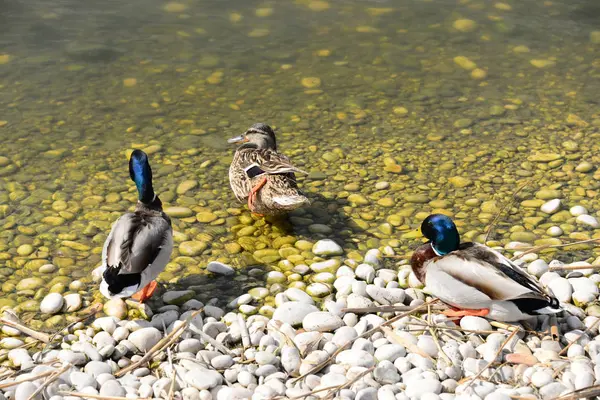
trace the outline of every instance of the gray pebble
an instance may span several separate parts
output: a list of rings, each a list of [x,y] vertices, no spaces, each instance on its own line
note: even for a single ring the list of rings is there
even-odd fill
[[[32,382],[23,382],[17,386],[14,396],[15,400],[26,400],[37,390],[38,386]],[[36,400],[42,400],[42,393],[38,393],[34,398]]]
[[[140,351],[144,353],[149,351],[153,347],[162,339],[163,335],[159,330],[153,327],[146,327],[148,328],[143,328],[131,333],[128,338],[129,341],[134,344],[136,348]]]
[[[98,361],[91,361],[85,366],[84,370],[85,372],[95,378],[102,374],[112,374],[112,370],[111,366],[106,363]]]
[[[121,385],[118,381],[114,380],[110,380],[103,384],[100,388],[100,392],[99,392],[101,396],[116,397],[124,397],[126,393],[125,389]]]
[[[230,367],[235,363],[230,355],[219,355],[211,359],[211,365],[216,369],[220,370],[225,369]]]

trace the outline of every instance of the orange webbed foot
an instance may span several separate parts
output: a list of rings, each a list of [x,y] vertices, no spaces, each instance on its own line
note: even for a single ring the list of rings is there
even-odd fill
[[[143,289],[134,294],[131,298],[141,303],[143,303],[150,298],[155,291],[158,285],[156,281],[151,281],[150,283],[146,285]]]
[[[258,193],[261,188],[265,185],[267,181],[267,177],[266,176],[262,178],[261,178],[259,182],[253,187],[252,188],[248,196],[248,206],[250,210],[251,211],[255,214],[261,216],[263,215],[257,213],[254,213],[253,209],[254,210],[255,209],[254,204],[256,202]]]
[[[488,315],[490,310],[485,308],[481,309],[453,309],[445,310],[441,313],[449,317],[454,317],[475,316],[484,317]]]

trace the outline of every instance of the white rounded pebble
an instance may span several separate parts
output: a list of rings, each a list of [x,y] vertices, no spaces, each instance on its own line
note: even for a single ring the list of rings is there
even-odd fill
[[[302,325],[305,331],[309,331],[330,332],[335,330],[343,325],[343,320],[338,316],[332,314],[329,312],[316,311],[306,315],[303,320]]]
[[[297,348],[292,346],[283,346],[280,355],[281,363],[284,369],[287,373],[291,375],[298,372],[301,363],[301,359],[300,354]],[[238,375],[238,381],[240,379]]]
[[[592,228],[596,229],[600,227],[600,224],[595,217],[591,216],[592,215],[582,214],[584,215],[580,215],[576,218],[576,222],[580,224],[588,226]]]
[[[234,362],[231,356],[227,354],[223,355],[219,355],[211,359],[211,364],[214,368],[218,370],[222,370],[231,367],[234,363]]]
[[[9,350],[18,348],[24,345],[24,343],[22,340],[15,338],[7,337],[0,340],[0,346],[1,348]]]
[[[461,328],[469,330],[473,330],[482,331],[488,330],[489,331],[493,329],[489,322],[485,319],[481,317],[471,316],[466,316],[461,319],[460,324]]]
[[[352,366],[358,366],[368,368],[372,367],[375,363],[374,357],[369,352],[362,350],[350,349],[352,350],[345,350],[339,353],[336,358],[336,363],[341,364]]]
[[[80,294],[78,293],[72,293],[64,296],[64,304],[62,308],[62,312],[74,312],[79,310],[82,306],[82,298]]]
[[[277,308],[274,313],[272,319],[287,323],[293,326],[297,326],[302,324],[303,320],[308,314],[319,311],[317,307],[311,304],[307,304],[302,302],[295,301],[297,302],[288,302],[284,303]]]
[[[553,227],[549,227],[546,231],[547,234],[552,237],[557,237],[563,235],[564,232],[563,231],[560,227],[556,226],[551,226]]]
[[[345,345],[358,336],[355,328],[348,326],[343,326],[336,330],[331,342],[337,346],[340,347]]]
[[[214,388],[218,385],[222,384],[223,380],[222,375],[215,371],[214,371],[199,367],[197,367],[187,372],[184,377],[184,381],[189,385],[194,387],[199,390],[210,389]]]
[[[125,389],[121,385],[118,381],[114,380],[109,380],[100,387],[99,393],[101,396],[112,397],[124,397],[126,393]]]
[[[556,277],[558,278],[553,279],[547,284],[549,288],[557,299],[562,302],[570,302],[573,291],[573,288],[570,282],[566,278],[560,277]]]
[[[367,387],[362,389],[357,392],[354,400],[378,400],[377,395],[377,389],[372,387]]]
[[[127,339],[134,344],[137,348],[139,350],[144,353],[148,351],[153,347],[161,340],[163,336],[159,330],[153,327],[146,327],[148,328],[143,328],[131,333]]]
[[[98,378],[99,375],[104,374],[112,374],[112,370],[111,366],[103,362],[99,361],[91,361],[87,363],[84,369],[85,372],[93,377]]]
[[[552,374],[547,371],[543,370],[539,371],[535,371],[531,377],[531,384],[535,386],[536,387],[540,388],[552,382],[553,381]]]
[[[511,397],[507,394],[499,391],[495,391],[485,396],[484,400],[511,400]]]
[[[599,292],[598,286],[590,279],[586,277],[579,278],[570,278],[568,279],[572,286],[574,291],[579,291],[591,293],[598,294]]]
[[[547,263],[543,260],[541,259],[537,259],[529,264],[527,267],[527,271],[532,275],[537,276],[535,277],[540,278],[545,272],[549,271],[549,267]]]
[[[288,288],[284,293],[287,298],[291,301],[295,301],[304,303],[309,304],[314,304],[314,300],[305,292],[299,289],[295,288]]]
[[[62,308],[64,303],[64,299],[62,295],[58,293],[50,293],[44,298],[40,304],[40,312],[47,314],[55,314],[59,312]]]
[[[406,389],[406,394],[410,399],[414,398],[419,399],[423,394],[427,393],[431,393],[440,394],[442,390],[442,386],[440,382],[436,380],[432,379],[415,379],[407,382]]]
[[[14,397],[15,400],[26,400],[37,390],[38,386],[32,382],[23,382],[17,386]],[[42,393],[38,393],[34,398],[36,400],[42,400]]]
[[[570,208],[569,212],[570,212],[572,216],[577,217],[581,215],[584,215],[588,213],[587,209],[585,207],[577,205]]]
[[[208,263],[207,268],[208,271],[216,274],[225,275],[233,275],[235,274],[235,270],[234,268],[230,266],[216,261],[213,261]]]
[[[545,203],[540,207],[541,211],[547,214],[553,214],[557,212],[560,209],[561,201],[560,199],[553,199]]]
[[[332,240],[330,239],[324,239],[318,241],[313,245],[312,250],[313,253],[318,256],[329,256],[342,255],[343,251],[342,247]]]
[[[567,389],[562,383],[558,382],[553,382],[541,388],[540,388],[539,392],[543,400],[549,399],[553,399],[557,397]]]
[[[355,275],[368,283],[372,283],[375,277],[375,270],[373,266],[365,263],[366,264],[359,264],[355,270]]]
[[[380,361],[384,360],[388,360],[394,362],[400,357],[406,356],[406,350],[403,345],[395,344],[386,344],[377,348],[375,352],[375,358]]]

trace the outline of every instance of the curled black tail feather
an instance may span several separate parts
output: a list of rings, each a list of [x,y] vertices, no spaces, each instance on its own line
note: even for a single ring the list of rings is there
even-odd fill
[[[548,307],[555,309],[559,309],[560,307],[559,301],[553,297],[549,297],[548,300],[526,298],[516,299],[509,300],[513,302],[521,311],[530,315],[541,315],[536,311]]]
[[[126,287],[137,285],[139,285],[141,281],[141,273],[125,274],[119,274],[121,267],[118,267],[107,267],[103,275],[103,278],[107,284],[109,292],[113,295],[117,295]]]

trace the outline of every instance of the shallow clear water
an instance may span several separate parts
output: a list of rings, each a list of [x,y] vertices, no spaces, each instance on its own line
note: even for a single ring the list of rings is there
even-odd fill
[[[248,267],[274,268],[289,254],[278,251],[300,238],[312,241],[332,236],[349,251],[389,245],[406,258],[420,242],[415,233],[423,217],[434,210],[452,214],[466,239],[482,240],[494,218],[522,185],[527,184],[497,221],[492,243],[562,244],[598,236],[598,231],[579,224],[566,211],[550,216],[538,210],[541,203],[552,198],[563,198],[563,211],[578,203],[598,217],[597,182],[600,75],[600,8],[595,1],[298,1],[294,2],[220,1],[75,1],[23,2],[2,0],[0,10],[0,262],[6,305],[41,297],[52,285],[77,278],[88,284],[90,271],[98,264],[102,244],[113,220],[135,204],[135,189],[127,174],[127,154],[134,147],[148,150],[155,175],[155,187],[168,207],[185,207],[187,217],[173,218],[177,242],[202,242],[200,253],[185,257],[177,247],[162,281],[175,283],[182,275],[204,274],[206,262],[216,259],[244,268],[236,286],[216,279],[201,280],[212,296],[227,288],[233,293],[261,283],[261,278],[247,277]],[[277,223],[251,217],[244,206],[237,203],[228,185],[227,170],[233,150],[225,141],[256,122],[267,122],[276,129],[280,150],[311,175],[299,182],[314,204]],[[599,254],[589,245],[561,249],[554,257],[593,261]],[[564,233],[548,242],[547,228],[559,225]],[[17,286],[24,277],[40,277],[34,288]],[[314,259],[309,250],[293,250],[308,264]],[[53,273],[38,272],[39,267],[50,262],[58,267]],[[182,181],[192,187],[183,191]]]

